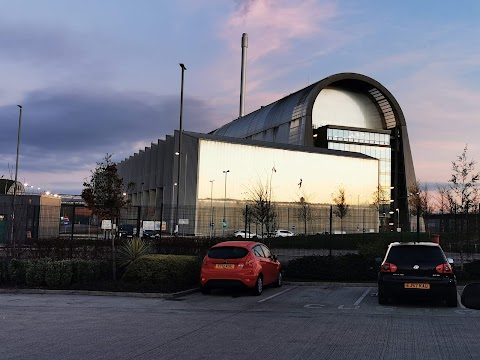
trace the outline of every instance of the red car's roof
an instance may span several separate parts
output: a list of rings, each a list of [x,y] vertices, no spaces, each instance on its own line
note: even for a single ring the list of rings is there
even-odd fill
[[[259,242],[251,241],[226,241],[217,244],[211,247],[213,248],[217,247],[230,246],[242,247],[250,249],[254,246],[258,244],[259,244]]]

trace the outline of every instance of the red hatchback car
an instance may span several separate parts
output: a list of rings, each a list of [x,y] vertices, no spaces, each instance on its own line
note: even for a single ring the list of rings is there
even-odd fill
[[[209,293],[211,289],[215,288],[236,287],[245,287],[251,289],[255,295],[261,295],[264,286],[271,284],[278,287],[282,286],[282,272],[281,265],[276,256],[272,254],[268,247],[262,243],[251,241],[227,241],[214,245],[203,259],[200,278],[201,282],[201,290],[204,294]]]

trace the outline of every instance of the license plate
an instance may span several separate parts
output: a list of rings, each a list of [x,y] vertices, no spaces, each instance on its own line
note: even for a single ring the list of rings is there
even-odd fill
[[[430,289],[430,284],[428,283],[405,283],[404,286],[404,288],[411,289]]]
[[[217,264],[216,263],[215,268],[220,269],[232,269],[236,266],[233,264]]]

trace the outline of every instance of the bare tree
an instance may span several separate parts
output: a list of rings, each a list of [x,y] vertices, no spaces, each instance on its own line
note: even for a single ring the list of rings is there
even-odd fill
[[[448,197],[451,212],[454,213],[455,221],[455,229],[457,226],[457,214],[464,214],[467,227],[466,236],[468,241],[468,214],[470,209],[474,209],[475,204],[478,198],[478,186],[477,184],[480,178],[480,173],[476,172],[475,169],[476,161],[467,157],[467,152],[468,148],[466,144],[461,155],[457,156],[456,161],[452,161],[452,174],[449,183],[450,183]],[[464,238],[463,229],[463,221],[460,221],[460,254],[462,266],[463,266],[463,242]]]
[[[268,235],[272,230],[277,217],[277,212],[274,204],[272,200],[273,198],[272,193],[271,180],[268,176],[264,184],[259,178],[256,184],[247,190],[247,202],[249,206],[249,220],[252,219],[261,226],[263,236],[264,230]]]
[[[410,214],[417,217],[417,231],[419,231],[418,227],[420,225],[418,220],[421,216],[423,218],[426,230],[428,230],[427,221],[428,215],[433,214],[433,209],[431,197],[428,187],[426,184],[421,185],[420,181],[417,181],[408,187],[408,202],[409,206]]]
[[[314,219],[314,216],[312,207],[310,202],[309,201],[309,196],[308,196],[304,193],[300,197],[298,202],[298,206],[296,214],[297,219],[303,223],[304,225],[304,233],[306,236],[307,232],[307,224]]]
[[[334,215],[340,218],[341,228],[341,232],[343,235],[343,219],[348,215],[349,211],[349,206],[346,201],[346,192],[344,187],[340,186],[337,193],[336,194],[332,194],[332,198],[335,203],[336,204],[334,209],[333,210]]]

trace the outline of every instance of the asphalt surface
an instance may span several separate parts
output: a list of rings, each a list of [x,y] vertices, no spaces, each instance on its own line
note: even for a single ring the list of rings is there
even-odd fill
[[[477,338],[480,321],[480,311],[459,308],[448,308],[444,304],[431,301],[399,301],[387,306],[378,306],[374,284],[343,286],[324,284],[313,286],[302,286],[289,284],[279,288],[267,288],[259,298],[244,292],[217,291],[207,296],[197,292],[180,294],[175,297],[133,297],[113,296],[103,293],[104,296],[81,295],[64,292],[38,294],[0,293],[0,359],[323,359],[480,359],[480,343]]]

